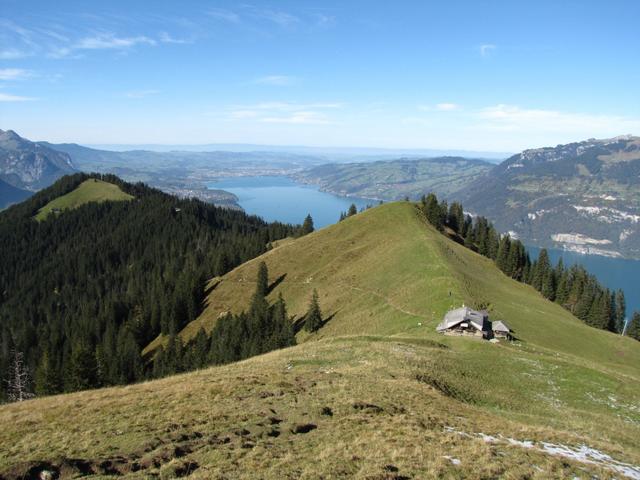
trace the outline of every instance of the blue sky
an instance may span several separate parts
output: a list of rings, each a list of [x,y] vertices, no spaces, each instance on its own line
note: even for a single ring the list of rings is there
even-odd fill
[[[634,1],[348,1],[197,2],[114,0],[109,2],[0,0],[0,126],[32,139],[91,144],[164,144],[247,143],[290,145],[426,148],[512,151],[590,138],[640,132],[640,2]]]

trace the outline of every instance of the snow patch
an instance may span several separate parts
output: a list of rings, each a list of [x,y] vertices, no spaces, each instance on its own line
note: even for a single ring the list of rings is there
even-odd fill
[[[553,456],[558,456],[570,459],[580,463],[593,465],[613,471],[628,478],[635,480],[640,480],[640,466],[619,461],[614,459],[609,455],[586,445],[582,445],[575,447],[562,444],[556,444],[548,442],[536,442],[528,440],[519,440],[503,436],[499,434],[496,436],[489,435],[481,432],[479,433],[471,434],[446,426],[444,430],[450,433],[454,433],[464,437],[474,438],[478,438],[488,443],[506,444],[522,448],[532,449],[545,454]]]

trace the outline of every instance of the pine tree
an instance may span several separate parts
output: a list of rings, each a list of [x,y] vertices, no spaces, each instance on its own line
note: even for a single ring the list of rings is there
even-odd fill
[[[461,204],[457,202],[453,202],[449,209],[447,222],[450,228],[451,228],[457,233],[461,235],[463,234],[464,227],[465,221],[464,212]]]
[[[45,350],[42,355],[38,368],[35,375],[35,391],[38,396],[42,396],[54,394],[60,392],[60,379],[57,371],[52,363],[48,350]]]
[[[636,340],[640,341],[640,312],[634,312],[633,316],[629,321],[626,328],[625,334],[630,337]]]
[[[314,230],[314,225],[313,220],[310,214],[308,215],[307,215],[302,225],[300,235],[303,236],[313,232]]]
[[[347,212],[347,216],[353,216],[357,214],[358,212],[356,205],[352,203],[349,208]]]
[[[98,379],[98,371],[96,358],[95,354],[89,346],[83,342],[79,342],[72,351],[67,377],[66,386],[66,391],[74,391],[92,388],[99,386]]]
[[[424,213],[429,223],[439,230],[442,231],[444,227],[444,219],[443,212],[438,202],[436,195],[432,193],[430,193],[422,200]]]
[[[615,292],[614,297],[614,309],[615,327],[615,331],[620,333],[623,331],[626,314],[626,302],[624,292],[620,289]]]
[[[322,326],[323,321],[318,299],[318,292],[314,289],[310,303],[305,318],[304,327],[306,331],[313,332],[319,330]]]
[[[507,275],[511,275],[510,264],[509,266],[510,248],[511,244],[509,235],[503,235],[499,243],[496,260],[496,264],[499,269]]]
[[[267,295],[268,289],[268,270],[267,266],[265,262],[260,262],[257,277],[256,293],[254,294],[264,297]]]

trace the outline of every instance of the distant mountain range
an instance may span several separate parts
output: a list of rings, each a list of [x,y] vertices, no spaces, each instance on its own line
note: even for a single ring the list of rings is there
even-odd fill
[[[491,170],[493,165],[483,160],[458,157],[437,157],[416,159],[408,158],[386,161],[341,164],[337,163],[327,164],[307,169],[295,175],[301,181],[319,185],[322,189],[339,195],[392,201],[407,198],[416,199],[428,192],[434,192],[441,196],[448,196],[464,187]]]
[[[555,147],[527,150],[511,157],[454,195],[475,213],[490,217],[501,231],[509,231],[526,242],[541,246],[561,248],[579,252],[613,256],[640,257],[640,137],[623,136],[604,140],[589,140]]]
[[[18,189],[36,191],[49,185],[62,176],[67,174],[76,172],[76,168],[68,154],[51,148],[47,145],[33,142],[23,138],[11,130],[4,131],[0,129],[0,179]]]

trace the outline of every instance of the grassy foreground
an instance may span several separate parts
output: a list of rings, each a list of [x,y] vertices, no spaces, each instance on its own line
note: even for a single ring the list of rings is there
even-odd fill
[[[81,183],[77,188],[65,195],[56,198],[40,209],[34,218],[39,221],[46,219],[51,213],[68,209],[73,209],[90,202],[121,201],[132,200],[134,197],[122,191],[117,185],[97,179],[88,179]]]
[[[97,476],[124,475],[134,478],[357,478],[361,479],[446,478],[640,478],[640,370],[640,343],[586,326],[530,288],[506,278],[491,262],[459,246],[425,225],[412,204],[400,203],[379,207],[297,240],[281,243],[265,255],[211,282],[207,308],[202,316],[181,333],[186,339],[201,328],[210,329],[222,311],[240,311],[252,294],[258,262],[264,260],[269,267],[273,298],[281,292],[296,319],[304,313],[312,288],[317,288],[327,322],[317,334],[299,333],[300,345],[233,364],[131,386],[55,396],[0,407],[0,478],[24,478],[48,468],[65,478],[85,474]],[[516,331],[517,342],[494,344],[474,339],[437,336],[433,329],[445,311],[462,302],[487,305],[493,318],[506,320]]]

